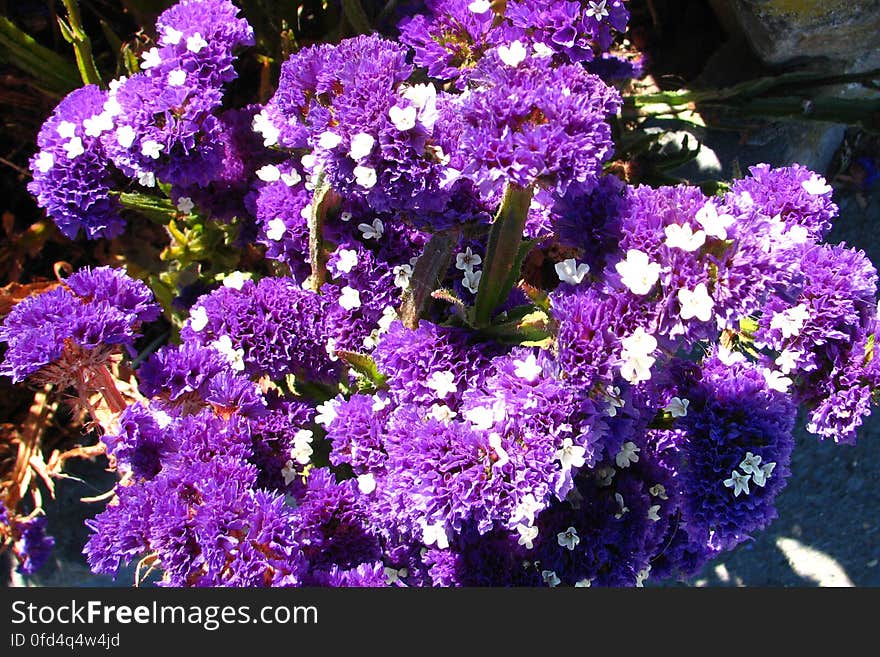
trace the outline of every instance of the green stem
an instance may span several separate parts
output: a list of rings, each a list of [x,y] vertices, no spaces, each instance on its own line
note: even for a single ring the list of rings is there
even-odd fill
[[[83,28],[77,0],[62,0],[68,14],[68,24],[59,19],[62,34],[67,41],[73,45],[77,63],[82,80],[86,84],[92,84],[103,85],[102,80],[95,63],[92,52],[90,40]]]
[[[453,250],[458,241],[458,233],[438,233],[432,236],[416,263],[414,270],[410,278],[410,283],[404,294],[401,309],[401,319],[404,325],[409,328],[417,328],[419,319],[433,292],[438,289],[439,285],[451,262]]]
[[[526,221],[533,194],[533,187],[524,188],[509,182],[504,194],[502,202],[490,231],[483,269],[476,297],[474,311],[474,320],[477,327],[485,327],[490,324],[493,311],[506,299],[515,283],[519,272],[515,270],[521,245]]]
[[[327,279],[327,268],[326,255],[324,251],[323,226],[330,211],[338,208],[341,202],[341,198],[324,179],[321,173],[316,184],[311,206],[311,213],[308,221],[309,235],[309,257],[311,274],[307,282],[307,287],[318,292]]]

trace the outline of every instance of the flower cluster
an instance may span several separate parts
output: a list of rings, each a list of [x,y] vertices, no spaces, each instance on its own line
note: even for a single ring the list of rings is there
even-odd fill
[[[853,442],[879,387],[877,273],[862,251],[823,242],[837,210],[827,181],[805,168],[757,166],[717,197],[693,187],[631,185],[602,172],[614,148],[608,117],[619,110],[620,93],[585,65],[599,63],[628,18],[623,2],[428,1],[427,12],[401,21],[401,44],[373,34],[299,49],[283,64],[276,91],[265,105],[220,110],[224,85],[235,76],[233,50],[253,42],[252,31],[227,0],[185,0],[159,17],[157,46],[144,53],[142,71],[104,91],[88,87],[66,98],[43,128],[33,190],[58,222],[108,236],[119,229],[111,189],[126,176],[169,196],[181,212],[243,218],[271,266],[228,272],[207,282],[180,321],[179,343],[160,346],[135,369],[140,399],[120,408],[102,439],[121,477],[114,502],[92,521],[86,554],[94,571],[115,575],[123,564],[147,558],[168,586],[641,586],[650,578],[685,577],[770,524],[788,476],[798,408],[808,411],[808,430],[839,442]],[[19,381],[33,375],[75,385],[109,375],[101,367],[159,314],[148,289],[115,269],[101,268],[72,274],[60,287],[16,305],[0,331],[8,346],[2,372]],[[85,189],[92,196],[68,199],[48,186]]]

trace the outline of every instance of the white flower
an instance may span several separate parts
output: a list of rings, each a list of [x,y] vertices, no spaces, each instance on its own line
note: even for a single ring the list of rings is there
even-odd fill
[[[649,492],[652,496],[657,497],[662,500],[668,500],[668,496],[666,492],[665,486],[661,484],[656,484],[649,488]]]
[[[775,469],[776,463],[774,462],[769,462],[764,464],[752,473],[753,482],[760,487],[764,487],[773,470]]]
[[[568,529],[557,534],[557,541],[560,547],[564,547],[571,551],[573,551],[580,541],[580,539],[575,528],[571,526]]]
[[[141,171],[137,172],[138,183],[144,186],[149,187],[155,187],[156,183],[155,175],[153,172]]]
[[[152,159],[158,159],[162,150],[164,149],[164,145],[159,143],[154,140],[148,139],[141,142],[141,154]]]
[[[489,0],[473,0],[468,6],[468,10],[476,14],[481,14],[486,12],[491,8],[491,4]]]
[[[155,47],[142,54],[142,60],[141,69],[148,69],[161,65],[161,61],[160,52],[158,48]]]
[[[478,431],[483,431],[487,430],[493,426],[495,422],[495,414],[492,408],[483,406],[477,406],[464,411],[464,416],[467,421],[470,422],[474,429]]]
[[[111,95],[105,102],[103,106],[103,113],[112,118],[122,114],[122,108],[118,101],[113,94],[116,93],[112,91],[113,82],[110,83],[111,89]]]
[[[745,457],[739,465],[739,467],[744,472],[748,474],[754,474],[755,472],[760,471],[760,465],[763,458],[759,455],[755,455],[751,452],[747,450]]]
[[[444,404],[435,403],[431,407],[429,414],[432,418],[440,422],[448,423],[457,416],[456,412],[452,411],[449,407]]]
[[[786,393],[793,382],[791,378],[784,376],[779,372],[768,368],[763,368],[763,374],[767,385],[770,389],[785,393]]]
[[[70,139],[75,137],[76,129],[76,124],[68,121],[61,121],[56,128],[56,132],[58,136],[64,139]]]
[[[482,271],[469,271],[465,270],[462,282],[463,286],[472,293],[476,294],[479,288],[479,284],[482,276]]]
[[[54,165],[54,155],[47,151],[41,151],[38,155],[35,161],[35,165],[40,172],[45,173],[51,169]]]
[[[522,498],[514,511],[511,520],[525,520],[529,525],[533,524],[537,513],[541,511],[544,507],[534,496],[532,493],[529,493]]]
[[[386,585],[390,586],[407,577],[409,573],[407,568],[396,569],[396,568],[386,566],[383,570],[385,577]]]
[[[624,362],[621,366],[620,371],[624,379],[633,384],[651,379],[650,369],[656,361],[652,354],[657,347],[657,340],[651,335],[646,333],[640,326],[632,335],[622,340],[622,348],[621,357]]]
[[[438,549],[445,549],[449,547],[448,537],[444,526],[442,522],[438,522],[429,526],[424,520],[422,521],[423,533],[422,531],[423,543],[427,546],[436,544]]]
[[[402,289],[406,289],[409,286],[410,280],[413,270],[411,266],[407,264],[393,266],[394,281],[394,285]]]
[[[595,18],[595,20],[599,21],[604,17],[610,16],[606,4],[606,0],[600,0],[597,2],[593,2],[592,0],[588,2],[589,6],[586,10],[586,16]]]
[[[190,310],[190,328],[195,332],[200,332],[207,326],[209,319],[205,308],[201,306],[197,306]]]
[[[313,453],[312,443],[313,439],[313,432],[309,430],[298,430],[294,437],[293,446],[290,452],[291,458],[301,465],[307,465]]]
[[[680,306],[680,317],[684,320],[695,318],[703,322],[709,321],[712,317],[714,305],[713,299],[709,295],[705,283],[699,283],[693,291],[686,288],[679,288],[677,295]]]
[[[546,58],[554,56],[554,50],[545,44],[540,42],[533,43],[533,51],[535,56],[541,58]]]
[[[244,352],[242,348],[234,349],[230,336],[223,334],[219,339],[212,342],[210,346],[220,353],[226,358],[232,369],[239,371],[243,371],[245,367],[244,360]]]
[[[302,208],[300,212],[300,216],[307,221],[311,220],[312,208],[312,203],[308,203]]]
[[[173,45],[177,45],[180,41],[184,33],[170,26],[165,26],[164,33],[162,39],[163,43]]]
[[[167,81],[169,86],[174,87],[183,86],[186,81],[186,72],[181,69],[175,69],[169,73],[167,77]]]
[[[336,409],[339,403],[335,400],[332,399],[320,404],[316,407],[317,413],[314,420],[317,424],[327,427],[336,419],[337,415]]]
[[[785,237],[793,244],[806,244],[809,240],[809,233],[805,227],[800,225],[794,225],[785,233]]]
[[[355,178],[355,182],[360,186],[366,189],[369,189],[375,186],[377,182],[377,174],[375,169],[371,167],[359,166],[355,167],[353,171]]]
[[[338,260],[336,264],[336,269],[344,273],[349,273],[358,265],[358,256],[356,250],[345,249],[341,249],[338,254]]]
[[[658,513],[661,507],[660,505],[653,505],[648,508],[647,518],[652,521],[656,522],[660,520]]]
[[[522,545],[528,549],[533,549],[533,540],[538,537],[539,531],[538,527],[532,525],[518,524],[516,528],[520,535],[518,539],[518,544]]]
[[[472,271],[474,267],[482,263],[481,255],[473,253],[471,247],[467,247],[465,251],[456,254],[456,268],[463,271]]]
[[[538,364],[534,353],[530,353],[525,360],[516,359],[513,361],[515,368],[514,372],[516,376],[529,382],[533,382],[542,374],[543,370],[542,366]]]
[[[622,283],[636,295],[645,295],[650,291],[659,278],[661,264],[650,262],[647,254],[639,250],[628,249],[626,260],[620,262],[615,265],[616,270],[620,274]]]
[[[281,176],[281,173],[277,166],[272,164],[267,164],[258,169],[255,173],[258,179],[265,182],[274,182],[279,180]]]
[[[124,148],[130,148],[135,140],[136,136],[135,130],[130,125],[124,125],[117,128],[115,132],[117,143]]]
[[[253,131],[263,136],[264,140],[263,144],[268,147],[277,144],[280,135],[280,131],[273,123],[264,109],[261,112],[255,115],[252,124]]]
[[[293,460],[287,460],[281,471],[285,486],[288,486],[296,478],[297,474],[294,464]]]
[[[634,443],[630,441],[626,441],[622,446],[620,450],[615,457],[615,461],[618,467],[623,468],[627,468],[631,463],[635,463],[639,461],[638,451],[640,453],[640,448]]]
[[[749,488],[749,484],[750,476],[747,474],[743,474],[735,470],[734,470],[729,478],[723,481],[723,486],[734,489],[733,493],[734,497],[738,497],[740,493],[744,492],[747,496],[750,493]]]
[[[323,131],[318,138],[318,146],[325,150],[329,150],[338,146],[342,141],[342,137],[339,135],[331,131]]]
[[[812,195],[821,195],[832,192],[832,187],[828,185],[824,177],[814,173],[809,179],[802,182],[801,185],[803,189]]]
[[[505,44],[498,47],[498,54],[503,63],[514,68],[518,67],[526,58],[528,53],[525,47],[519,40],[514,40],[509,46]]]
[[[297,184],[302,181],[302,178],[298,171],[294,168],[292,168],[289,174],[281,173],[280,176],[281,180],[286,186],[291,187]]]
[[[237,290],[241,290],[245,282],[250,279],[251,275],[240,271],[234,271],[224,277],[223,282],[223,286]]]
[[[388,397],[384,397],[377,393],[372,397],[373,401],[372,408],[373,412],[379,412],[383,410],[388,407],[391,403],[391,399]]]
[[[187,38],[187,49],[192,52],[197,53],[202,49],[208,45],[207,41],[203,38],[201,34],[198,32]]]
[[[561,581],[555,571],[549,570],[543,570],[541,574],[543,580],[548,586],[552,587],[556,587],[560,585]]]
[[[801,354],[792,350],[784,349],[774,362],[779,366],[782,373],[787,375],[796,368]]]
[[[177,210],[185,214],[191,213],[195,206],[195,205],[191,198],[183,196],[179,198],[176,204]]]
[[[442,399],[457,392],[457,386],[455,382],[455,376],[453,372],[449,371],[434,371],[425,386],[435,391],[438,397]]]
[[[357,476],[357,484],[361,493],[368,495],[374,491],[377,485],[373,473],[367,473]]]
[[[592,579],[586,578],[580,580],[575,583],[575,588],[587,588],[591,587],[592,583]]]
[[[105,111],[84,120],[83,125],[87,136],[96,137],[113,128],[113,116],[109,113]]]
[[[618,505],[618,511],[615,515],[615,519],[620,519],[625,513],[629,512],[629,508],[625,505],[625,501],[621,493],[614,493],[614,498]]]
[[[673,418],[687,417],[687,410],[690,402],[688,399],[684,399],[677,397],[673,397],[664,409],[666,411],[670,413]]]
[[[407,131],[411,129],[415,126],[417,115],[417,108],[409,104],[405,109],[397,105],[393,105],[389,111],[389,117],[393,125],[400,131]]]
[[[562,447],[555,452],[554,458],[560,461],[563,469],[566,470],[573,468],[581,468],[585,463],[585,448],[574,444],[572,438],[565,438],[562,443]]]
[[[341,212],[339,216],[341,221],[346,222],[348,222],[352,219],[353,215],[351,212],[346,211],[342,212]]]
[[[798,336],[803,328],[806,321],[809,317],[809,307],[802,303],[794,307],[781,312],[776,312],[771,319],[770,328],[781,330],[783,339]]]
[[[584,263],[578,264],[574,258],[570,258],[555,264],[555,270],[560,281],[574,285],[580,284],[590,269],[588,264]]]
[[[727,214],[719,215],[715,204],[711,201],[707,201],[703,207],[697,212],[695,217],[697,222],[701,225],[704,230],[706,235],[723,240],[727,239],[727,229],[734,223],[735,219],[732,215]]]
[[[700,248],[705,243],[706,233],[702,230],[698,230],[695,234],[689,224],[680,225],[676,223],[665,227],[666,238],[664,243],[669,248],[678,248],[688,252],[693,252]]]
[[[637,573],[636,578],[635,586],[638,588],[643,588],[645,582],[649,576],[651,569],[651,565],[649,564],[643,569]]]
[[[431,131],[439,117],[439,113],[437,110],[437,89],[432,83],[426,84],[418,84],[407,87],[403,92],[403,97],[411,102],[417,111],[417,120],[426,130]],[[439,153],[434,152],[440,162],[444,159],[442,148],[436,147],[439,148]]]
[[[361,132],[351,138],[349,153],[349,157],[354,160],[358,161],[369,155],[371,152],[376,140],[371,134],[367,133]]]
[[[349,286],[346,286],[342,288],[339,300],[339,305],[348,311],[361,307],[361,302],[360,295],[360,291]]]
[[[358,228],[365,240],[372,239],[380,239],[384,232],[384,225],[382,221],[377,218],[371,224],[363,223],[359,224]]]
[[[266,234],[267,238],[273,241],[281,241],[283,238],[287,230],[285,223],[280,217],[276,217],[267,224]]]
[[[81,155],[85,152],[82,141],[80,137],[73,137],[63,145],[63,149],[66,151],[68,159],[73,159]]]
[[[497,459],[492,463],[492,467],[501,468],[510,461],[509,456],[502,444],[501,437],[498,433],[494,432],[488,436],[489,447],[495,452]]]

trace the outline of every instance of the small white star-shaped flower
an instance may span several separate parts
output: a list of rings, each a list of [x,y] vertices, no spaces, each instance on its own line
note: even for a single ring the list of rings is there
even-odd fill
[[[739,465],[739,468],[744,472],[748,474],[753,474],[760,469],[762,458],[760,455],[756,455],[749,451],[747,451],[745,457]]]
[[[297,474],[295,466],[293,460],[287,460],[285,464],[281,470],[281,474],[283,478],[285,486],[289,486],[294,479],[296,478]]]
[[[565,438],[562,443],[562,447],[555,452],[554,458],[560,461],[563,469],[566,470],[573,468],[581,468],[585,463],[585,448],[574,444],[572,438]]]
[[[625,501],[621,493],[614,493],[614,498],[618,506],[618,512],[614,514],[616,519],[620,519],[625,514],[629,512],[629,508],[625,505]]]
[[[753,482],[760,487],[764,487],[771,474],[775,468],[776,464],[775,462],[767,462],[760,466],[760,468],[755,469],[752,475]]]
[[[429,525],[422,520],[423,532],[423,543],[428,546],[435,544],[438,549],[445,549],[449,547],[448,536],[445,528],[442,522],[439,522]]]
[[[740,493],[744,493],[747,495],[750,493],[749,488],[750,475],[741,473],[735,470],[734,470],[729,478],[723,481],[723,485],[729,488],[733,488],[734,497],[738,497]]]
[[[94,137],[100,136],[104,132],[111,130],[113,127],[113,116],[109,113],[105,111],[84,120],[83,125],[86,135]]]
[[[673,397],[664,409],[664,411],[669,412],[673,418],[679,418],[687,416],[688,407],[690,403],[689,399],[684,399],[677,397]]]
[[[645,295],[651,290],[659,278],[660,264],[651,262],[647,254],[639,250],[629,249],[625,260],[617,263],[614,268],[620,274],[622,283],[636,295]]]
[[[279,180],[281,176],[281,172],[277,166],[273,164],[268,164],[257,169],[255,173],[258,179],[262,181],[271,183]]]
[[[362,494],[367,495],[371,494],[376,489],[377,485],[374,475],[371,472],[357,476],[357,484],[359,489]]]
[[[201,306],[197,306],[190,310],[190,328],[195,332],[200,332],[207,326],[209,319],[205,308]]]
[[[611,466],[603,466],[596,469],[595,473],[595,477],[599,486],[602,487],[606,487],[610,486],[616,473],[616,469]]]
[[[649,576],[651,569],[651,565],[649,565],[637,573],[635,585],[638,588],[643,588],[645,582]]]
[[[76,124],[68,121],[61,121],[56,128],[56,134],[63,139],[70,139],[76,136]]]
[[[244,352],[242,348],[234,348],[230,336],[224,334],[211,343],[211,347],[223,355],[231,367],[237,371],[243,371],[245,367],[244,360]]]
[[[705,283],[699,283],[693,291],[686,288],[679,288],[677,295],[680,306],[680,316],[682,320],[687,320],[695,318],[703,322],[708,322],[712,317],[714,306],[714,301],[708,293]]]
[[[200,52],[203,48],[208,46],[207,42],[200,33],[197,32],[191,36],[187,38],[187,49],[191,52],[196,53]]]
[[[646,333],[642,327],[638,327],[634,333],[621,341],[622,346],[621,359],[624,361],[620,368],[621,376],[630,383],[634,385],[651,378],[650,369],[657,360],[651,355],[659,345],[653,335]]]
[[[339,305],[348,311],[361,307],[360,291],[349,286],[346,286],[342,288],[339,300]]]
[[[161,58],[159,49],[154,47],[142,54],[142,60],[141,69],[147,69],[161,65]]]
[[[775,312],[771,320],[770,329],[780,329],[783,339],[798,336],[803,328],[807,319],[810,317],[809,309],[806,304],[801,303],[794,307],[781,312]]]
[[[429,416],[434,419],[445,424],[447,424],[458,415],[457,413],[451,410],[447,405],[443,404],[435,403],[430,408]]]
[[[184,33],[170,26],[166,26],[164,29],[164,33],[162,38],[162,42],[168,44],[173,45],[177,45],[180,41]]]
[[[409,285],[413,271],[412,266],[406,264],[393,266],[394,281],[394,285],[402,289],[406,289]]]
[[[253,131],[263,136],[263,142],[264,146],[271,146],[277,144],[280,135],[280,131],[274,124],[265,110],[255,115],[252,124]]]
[[[488,0],[473,0],[468,6],[469,11],[476,14],[483,14],[491,8],[491,2]]]
[[[162,150],[164,149],[164,145],[154,140],[149,139],[143,141],[141,144],[141,154],[152,159],[158,159]]]
[[[788,392],[789,389],[793,382],[791,378],[784,376],[779,372],[765,367],[762,371],[767,385],[770,389],[784,393]]]
[[[573,551],[580,541],[580,539],[575,528],[571,526],[566,530],[557,534],[557,541],[560,547],[564,547],[571,551]]]
[[[144,186],[152,188],[156,186],[156,180],[154,172],[142,171],[137,172],[138,183]]]
[[[384,232],[384,225],[382,221],[377,218],[370,224],[364,223],[358,224],[358,229],[365,240],[373,239],[377,240],[381,238]]]
[[[560,585],[561,581],[556,572],[551,570],[543,570],[541,574],[544,582],[550,587],[556,587]]]
[[[482,263],[481,255],[473,253],[471,247],[467,247],[465,251],[456,254],[456,268],[463,271],[472,271],[474,267]]]
[[[435,371],[424,385],[435,391],[438,397],[442,399],[457,392],[457,386],[455,382],[455,376],[453,372],[449,371]]]
[[[361,132],[353,136],[350,143],[349,156],[353,161],[358,161],[368,156],[371,152],[376,141],[374,137],[368,133]]]
[[[336,269],[344,273],[349,273],[358,265],[358,255],[355,250],[345,249],[340,249],[338,256],[338,260],[336,264]]]
[[[532,525],[518,524],[516,528],[519,535],[518,540],[518,544],[523,546],[530,550],[534,547],[533,542],[539,533],[538,527]]]
[[[514,359],[513,363],[515,367],[514,372],[516,376],[529,382],[533,382],[542,374],[543,370],[542,366],[538,363],[534,353],[530,353],[525,360]]]
[[[586,578],[580,580],[575,583],[575,588],[587,588],[591,587],[592,583],[592,579]]]
[[[408,577],[408,569],[404,568],[398,569],[386,566],[383,570],[385,577],[386,585],[390,586],[395,584],[404,578]]]
[[[597,2],[590,0],[588,3],[589,6],[586,10],[586,17],[591,17],[598,21],[605,17],[610,16],[606,4],[607,0],[600,0]]]
[[[463,286],[472,293],[476,294],[479,288],[479,284],[482,276],[482,271],[474,271],[465,271],[462,281]]]
[[[656,484],[649,488],[649,493],[653,496],[659,499],[664,500],[668,500],[668,496],[666,492],[665,486],[661,484]]]
[[[647,518],[652,521],[656,522],[660,520],[658,513],[661,507],[660,505],[653,505],[648,508]]]
[[[504,44],[499,46],[497,50],[499,57],[503,63],[511,67],[516,68],[526,59],[528,52],[524,45],[518,39],[508,45]]]
[[[411,105],[404,108],[394,104],[389,111],[389,118],[394,126],[399,130],[403,132],[410,130],[415,126],[417,115],[417,108]]]
[[[338,402],[332,399],[316,406],[317,413],[314,420],[318,424],[327,427],[336,419]]]
[[[342,141],[342,137],[339,135],[331,131],[325,131],[318,136],[318,146],[325,150],[335,149]]]
[[[678,224],[666,225],[665,232],[666,238],[664,243],[669,248],[678,248],[688,252],[694,252],[705,244],[706,234],[703,230],[699,230],[695,233],[689,224],[680,225]]]
[[[298,171],[293,167],[289,173],[281,173],[280,177],[282,181],[286,186],[291,187],[297,184],[302,181],[302,177]]]
[[[176,205],[177,210],[184,214],[190,214],[194,208],[195,204],[190,197],[184,197],[186,196],[178,198]]]
[[[239,271],[234,271],[223,277],[223,286],[240,291],[243,287],[245,282],[251,278],[251,274]]]
[[[507,464],[510,460],[509,456],[502,444],[501,436],[498,433],[494,432],[489,435],[488,440],[490,448],[494,451],[497,457],[492,464],[492,468],[500,468]]]
[[[589,265],[585,263],[578,264],[574,258],[570,258],[555,264],[554,268],[560,281],[566,283],[573,285],[577,285],[581,283],[589,271]]]
[[[276,217],[267,224],[266,234],[267,238],[273,241],[281,241],[286,233],[287,229],[286,225],[281,217]]]
[[[537,513],[541,511],[544,507],[535,497],[532,493],[529,493],[521,499],[513,513],[512,520],[525,520],[529,525],[533,524]]]
[[[735,219],[732,215],[726,214],[719,215],[715,204],[711,201],[707,201],[701,209],[696,214],[695,218],[704,230],[706,235],[723,240],[727,239],[727,229],[734,223]]]
[[[55,159],[53,154],[47,151],[41,151],[35,159],[35,166],[40,172],[45,173],[53,167]]]
[[[169,86],[174,87],[183,86],[186,81],[186,72],[181,69],[176,69],[168,73],[167,80]]]
[[[313,432],[309,430],[300,430],[294,435],[293,447],[290,453],[292,459],[301,465],[309,464],[310,458],[313,453],[312,443],[313,439]]]
[[[625,402],[622,398],[620,392],[620,388],[616,386],[606,386],[605,391],[603,394],[604,399],[608,402],[608,406],[605,412],[609,417],[616,417],[618,409],[625,407]]]
[[[814,173],[809,179],[802,182],[801,185],[803,189],[812,195],[822,195],[833,191],[832,187],[828,185],[824,177]]]
[[[64,144],[63,143],[63,148],[66,152],[68,159],[73,159],[81,155],[85,152],[83,143],[80,137],[74,137]]]
[[[124,125],[117,128],[115,132],[117,143],[124,148],[130,148],[134,142],[136,135],[135,131],[130,125]]]
[[[796,369],[801,355],[799,352],[787,349],[784,349],[774,362],[779,366],[782,373],[786,375]]]
[[[631,463],[635,463],[639,461],[638,453],[640,452],[640,448],[634,443],[630,441],[626,441],[622,446],[620,450],[615,457],[615,461],[618,467],[623,468],[627,468]]]
[[[464,411],[464,417],[473,427],[476,431],[483,431],[487,430],[493,426],[495,422],[495,413],[491,407],[481,406],[477,406]]]

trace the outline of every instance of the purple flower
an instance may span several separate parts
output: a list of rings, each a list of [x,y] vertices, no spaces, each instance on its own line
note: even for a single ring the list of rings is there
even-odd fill
[[[19,526],[21,533],[21,537],[15,546],[15,551],[19,561],[17,571],[24,575],[32,575],[48,561],[56,540],[46,534],[47,518],[43,515],[37,515]]]

